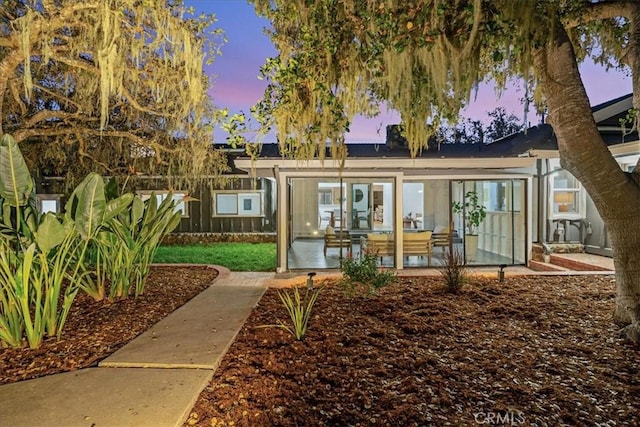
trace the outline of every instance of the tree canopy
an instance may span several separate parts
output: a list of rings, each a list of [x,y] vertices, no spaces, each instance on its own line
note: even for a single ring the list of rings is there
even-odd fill
[[[263,116],[272,115],[283,151],[288,153],[313,151],[300,149],[295,142],[323,144],[327,141],[340,141],[354,114],[374,115],[383,100],[400,113],[413,154],[426,146],[440,119],[455,120],[461,107],[465,106],[478,83],[491,77],[501,89],[511,77],[523,78],[538,105],[544,101],[539,86],[541,71],[534,66],[534,53],[551,40],[554,25],[567,25],[579,60],[589,55],[599,62],[612,67],[624,67],[624,53],[629,44],[629,19],[620,18],[633,2],[628,1],[542,0],[403,0],[323,0],[312,2],[301,0],[251,0],[259,14],[266,16],[272,23],[271,38],[281,54],[266,63],[263,72],[272,82],[258,111]],[[594,23],[590,16],[597,14],[600,19]]]
[[[212,151],[212,128],[217,113],[207,93],[208,79],[203,72],[204,60],[212,60],[222,40],[220,31],[211,27],[214,18],[210,16],[193,17],[180,1],[153,0],[4,0],[0,6],[0,133],[11,133],[17,140],[31,167],[45,174],[79,177],[91,171],[112,175],[153,174],[180,175],[187,172],[192,176],[218,172],[226,166],[222,158]]]

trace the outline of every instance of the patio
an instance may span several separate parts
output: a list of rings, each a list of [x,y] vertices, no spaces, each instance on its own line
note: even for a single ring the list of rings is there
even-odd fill
[[[340,254],[341,250],[338,248],[328,248],[326,258],[323,254],[323,239],[296,239],[288,250],[288,267],[290,270],[311,269],[340,269]],[[511,264],[511,259],[482,250],[478,250],[476,260],[471,265],[477,266],[488,265]],[[410,256],[404,258],[404,268],[429,268],[427,257]],[[442,266],[445,253],[444,248],[434,248],[431,263],[432,268]],[[353,256],[359,256],[360,252],[360,238],[354,240],[352,248]],[[393,267],[393,257],[383,257],[381,265],[387,267]],[[462,251],[462,244],[454,244],[454,250]],[[347,257],[347,248],[342,248],[342,257]]]

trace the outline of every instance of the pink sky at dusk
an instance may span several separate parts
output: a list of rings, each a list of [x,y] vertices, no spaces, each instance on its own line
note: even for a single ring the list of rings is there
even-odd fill
[[[242,0],[186,0],[186,4],[195,8],[196,12],[214,13],[218,20],[215,26],[223,29],[228,41],[222,48],[222,56],[216,57],[213,65],[206,68],[206,72],[212,76],[212,88],[208,91],[216,106],[229,108],[231,113],[242,112],[250,116],[249,109],[262,97],[266,82],[258,79],[260,68],[268,57],[276,56],[277,52],[263,29],[269,25],[268,21],[256,16],[253,6]],[[587,63],[580,67],[584,83],[592,105],[596,105],[631,92],[631,78],[620,72],[608,71],[591,63]],[[523,118],[523,108],[520,101],[524,93],[522,88],[512,86],[498,99],[492,84],[482,84],[466,109],[461,112],[461,116],[486,121],[488,112],[499,106],[504,107],[519,118]],[[380,116],[370,119],[359,117],[355,118],[346,137],[347,142],[384,142],[386,124],[399,123],[399,115],[393,111],[386,111],[383,106]],[[227,134],[220,129],[216,129],[214,139],[216,143],[224,143]],[[539,122],[533,110],[526,119],[533,125]],[[275,137],[267,136],[263,142],[275,142]]]

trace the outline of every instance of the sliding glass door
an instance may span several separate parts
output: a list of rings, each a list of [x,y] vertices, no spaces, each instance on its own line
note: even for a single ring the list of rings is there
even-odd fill
[[[458,204],[463,209],[452,212],[454,227],[464,242],[462,248],[467,264],[483,265],[520,264],[525,263],[526,237],[525,181],[520,179],[498,180],[452,181],[451,187],[452,204]],[[472,217],[474,201],[483,208],[484,216],[477,226],[470,221]]]

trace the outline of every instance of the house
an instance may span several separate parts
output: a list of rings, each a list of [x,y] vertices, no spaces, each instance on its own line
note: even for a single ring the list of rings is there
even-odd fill
[[[575,250],[610,256],[611,247],[604,224],[589,197],[576,179],[560,167],[557,143],[550,125],[542,124],[487,144],[444,144],[432,147],[411,158],[406,142],[394,126],[387,127],[387,141],[374,144],[350,144],[343,168],[332,159],[304,161],[282,158],[276,144],[264,144],[257,159],[251,159],[238,150],[227,146],[234,171],[225,186],[216,185],[214,179],[189,194],[198,200],[178,205],[184,218],[172,238],[179,241],[246,240],[261,241],[275,239],[277,243],[277,271],[339,268],[342,258],[358,255],[374,234],[386,234],[386,249],[380,265],[399,269],[440,265],[447,250],[451,248],[462,253],[468,265],[526,265],[543,252]],[[637,133],[626,134],[620,123],[632,107],[631,94],[594,107],[593,114],[605,141],[623,169],[632,170],[640,156],[640,144]],[[466,236],[463,213],[455,213],[451,207],[473,191],[486,209],[486,217],[477,230],[477,237]],[[60,211],[63,201],[58,181],[45,178],[38,183],[38,203],[41,209]],[[430,250],[421,255],[414,245],[405,253],[406,234],[432,231]],[[137,190],[144,193],[163,187],[150,179]],[[338,237],[327,244],[326,233],[336,233]],[[179,190],[173,197],[181,197]]]
[[[529,156],[537,159],[531,215],[534,241],[543,246],[545,252],[579,250],[599,255],[612,256],[611,244],[603,221],[590,198],[578,180],[560,166],[557,142],[550,125],[541,125],[526,134],[518,134],[507,137],[497,143],[510,145],[513,152],[523,156]],[[637,132],[630,132],[624,128],[628,113],[632,108],[632,93],[596,106],[592,108],[594,117],[604,141],[622,169],[631,172],[640,159],[640,143]],[[631,128],[630,124],[626,123],[626,127]]]
[[[427,267],[427,257],[403,254],[404,234],[428,230],[439,235],[449,233],[456,236],[451,247],[464,253],[469,265],[526,265],[534,256],[534,247],[542,247],[546,251],[573,249],[608,255],[611,251],[603,223],[586,192],[572,175],[560,168],[557,142],[550,125],[542,124],[488,144],[445,144],[425,150],[412,159],[406,145],[394,127],[388,127],[385,144],[350,144],[343,169],[333,160],[314,160],[304,161],[282,158],[276,145],[263,144],[258,160],[241,157],[234,158],[235,167],[246,170],[253,168],[257,176],[275,180],[278,257],[277,271],[281,272],[298,269],[338,268],[343,257],[357,255],[369,234],[389,234],[394,250],[391,256],[382,257],[381,265],[398,268]],[[607,144],[623,168],[631,170],[640,155],[640,142],[636,133],[625,135],[619,121],[632,107],[630,94],[593,108],[594,117]],[[451,208],[453,202],[460,201],[470,191],[475,192],[486,209],[486,218],[479,226],[473,256],[463,242],[467,240],[462,213],[455,214]],[[349,233],[352,245],[329,248],[324,255],[324,235],[338,230]],[[445,246],[433,249],[435,267],[442,262]]]

